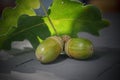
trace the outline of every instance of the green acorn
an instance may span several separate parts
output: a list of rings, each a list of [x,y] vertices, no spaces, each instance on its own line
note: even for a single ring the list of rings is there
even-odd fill
[[[53,37],[49,37],[40,44],[37,48],[35,53],[38,60],[42,63],[50,63],[54,61],[60,54],[63,50],[63,42],[61,38],[57,36],[51,36]]]
[[[73,58],[76,59],[86,59],[92,56],[93,52],[93,46],[92,42],[87,39],[83,38],[72,38],[68,40],[65,44],[65,51],[68,56]]]

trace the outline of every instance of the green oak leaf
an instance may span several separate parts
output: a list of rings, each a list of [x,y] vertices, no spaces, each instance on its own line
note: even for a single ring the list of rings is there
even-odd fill
[[[47,26],[44,22],[40,16],[31,16],[23,15],[19,18],[18,23],[18,27],[12,32],[14,33],[11,33],[4,43],[5,44],[1,47],[4,49],[10,49],[11,47],[11,42],[16,41],[21,41],[25,39],[28,39],[31,43],[34,49],[36,49],[36,48],[40,43],[39,39],[38,38],[42,39],[43,41],[46,37],[50,36],[50,34],[49,30]]]
[[[25,39],[27,39],[30,41],[34,48],[35,49],[40,42],[39,39],[45,40],[44,39],[47,37],[52,35],[56,35],[50,23],[50,22],[46,16],[41,17],[36,15],[33,10],[29,10],[30,5],[32,8],[36,8],[39,6],[34,6],[31,4],[24,6],[23,5],[27,4],[26,0],[24,3],[24,0],[17,0],[17,2],[15,3],[20,4],[15,7],[17,8],[6,8],[5,12],[4,10],[3,12],[3,16],[1,22],[0,20],[0,25],[4,26],[5,27],[0,27],[1,32],[0,33],[0,48],[9,49],[12,41],[21,41]],[[100,30],[108,26],[109,24],[110,23],[106,20],[102,19],[102,17],[101,13],[99,9],[92,5],[85,5],[77,0],[53,0],[53,1],[48,11],[49,16],[53,23],[59,35],[65,35],[63,34],[69,35],[72,37],[77,37],[77,33],[80,32],[87,32],[97,36],[99,35],[99,30]],[[29,16],[24,15],[23,14],[28,14]],[[9,13],[6,12],[9,11]],[[18,6],[21,5],[23,6]],[[17,19],[14,18],[16,17]],[[19,17],[18,15],[19,13]],[[13,23],[12,21],[13,19]],[[1,43],[2,41],[2,45]],[[3,34],[4,33],[6,34]]]
[[[35,1],[31,0],[16,0],[16,6],[14,8],[8,7],[4,9],[2,13],[2,17],[0,21],[0,49],[3,43],[7,38],[9,34],[13,32],[17,26],[17,22],[19,17],[20,16],[24,14],[26,14],[32,16],[36,16],[36,14],[34,10],[34,9],[38,9],[40,7],[40,3],[39,0],[33,0]]]
[[[26,7],[26,8],[30,8],[37,9],[40,7],[40,3],[39,0],[33,0],[35,1],[31,0],[16,0],[16,2],[18,5],[22,5]]]
[[[77,33],[80,32],[88,32],[94,35],[98,36],[99,34],[99,30],[100,30],[109,25],[109,22],[103,19],[102,18],[101,13],[99,9],[92,5],[85,5],[77,0],[53,0],[53,2],[50,7],[48,12],[49,16],[51,19],[57,31],[60,35],[67,34],[73,37],[77,37]],[[47,25],[48,25],[52,35],[55,35],[55,33],[50,24],[47,18],[45,16],[44,19]]]

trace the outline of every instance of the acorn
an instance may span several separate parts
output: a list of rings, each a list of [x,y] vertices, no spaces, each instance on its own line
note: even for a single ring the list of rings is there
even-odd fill
[[[54,61],[55,59],[56,61],[56,59],[60,54],[63,50],[63,42],[61,38],[57,36],[51,36],[53,37],[49,37],[40,44],[37,48],[35,53],[38,60],[42,63],[50,63]]]
[[[68,56],[73,58],[76,59],[86,59],[90,58],[93,54],[93,45],[91,41],[87,39],[83,38],[72,38],[68,40],[65,44],[65,51]]]

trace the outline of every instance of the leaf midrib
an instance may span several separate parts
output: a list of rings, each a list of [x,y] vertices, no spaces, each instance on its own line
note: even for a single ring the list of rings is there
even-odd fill
[[[39,23],[41,24],[37,24],[27,28],[23,29],[20,31],[19,31],[12,35],[13,36],[15,36],[21,33],[31,29],[33,28],[41,25],[45,23]],[[18,25],[18,27],[19,27],[19,26]]]

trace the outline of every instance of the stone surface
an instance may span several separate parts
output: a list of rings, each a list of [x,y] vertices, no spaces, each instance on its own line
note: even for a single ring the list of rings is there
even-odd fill
[[[23,54],[23,51],[21,54],[9,59],[10,60],[4,61],[0,61],[0,80],[7,80],[5,79],[6,77],[4,76],[9,76],[10,78],[8,79],[17,80],[25,80],[23,79],[30,80],[34,80],[36,77],[36,80],[40,79],[44,80],[43,79],[49,80],[47,79],[54,80],[119,80],[120,78],[120,57],[120,51],[119,49],[109,48],[95,48],[95,55],[91,58],[87,60],[78,60],[72,59],[66,56],[67,55],[62,55],[54,62],[50,64],[41,64],[38,60],[37,62],[36,58],[34,54],[34,51],[28,51]]]

